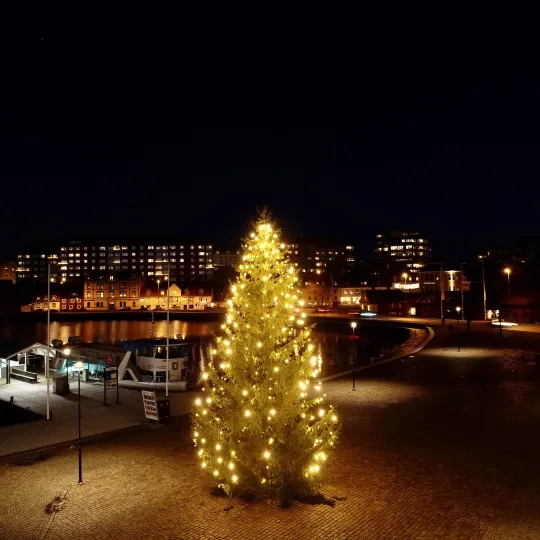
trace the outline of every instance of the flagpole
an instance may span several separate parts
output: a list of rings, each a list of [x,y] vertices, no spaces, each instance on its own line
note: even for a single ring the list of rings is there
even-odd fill
[[[50,319],[51,297],[50,287],[51,279],[51,273],[50,262],[48,263],[47,284],[48,303],[47,316],[47,357],[45,363],[45,371],[47,391],[46,404],[46,416],[47,420],[50,420],[50,388],[49,373],[50,351]]]
[[[170,263],[169,261],[167,272],[167,308],[166,331],[167,332],[166,339],[166,398],[170,394],[168,393],[169,373],[169,334],[170,312]]]

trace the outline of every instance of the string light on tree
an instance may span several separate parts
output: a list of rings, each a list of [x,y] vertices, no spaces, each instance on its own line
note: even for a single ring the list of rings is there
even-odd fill
[[[267,213],[263,212],[245,243],[243,260],[236,283],[231,286],[226,318],[222,326],[224,337],[218,337],[212,351],[212,360],[202,376],[203,390],[211,392],[212,400],[196,400],[192,437],[199,450],[200,466],[207,471],[212,482],[230,489],[254,491],[268,496],[289,499],[302,494],[313,494],[320,480],[324,465],[337,440],[340,425],[335,409],[331,406],[321,407],[324,400],[319,381],[313,385],[309,382],[320,372],[322,359],[313,352],[314,346],[310,337],[312,328],[306,325],[305,315],[300,313],[296,269],[284,256],[285,248]],[[230,461],[224,463],[223,456],[230,456]]]

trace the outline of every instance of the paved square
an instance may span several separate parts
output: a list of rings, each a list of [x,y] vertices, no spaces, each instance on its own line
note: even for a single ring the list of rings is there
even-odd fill
[[[364,372],[354,393],[349,380],[328,381],[325,386],[329,401],[339,408],[344,425],[341,441],[329,465],[323,490],[326,496],[340,498],[334,507],[297,504],[286,510],[274,504],[233,502],[233,509],[225,512],[226,500],[210,495],[190,442],[187,417],[178,418],[162,429],[143,429],[90,442],[84,449],[84,485],[77,485],[77,450],[58,450],[54,456],[37,463],[0,465],[0,538],[5,539],[258,539],[456,539],[523,540],[540,538],[540,434],[540,381],[534,367],[522,361],[519,337],[501,341],[488,331],[483,336],[463,336],[464,353],[456,353],[453,334],[440,332],[426,350],[409,359]],[[58,495],[60,511],[49,515],[44,509]]]

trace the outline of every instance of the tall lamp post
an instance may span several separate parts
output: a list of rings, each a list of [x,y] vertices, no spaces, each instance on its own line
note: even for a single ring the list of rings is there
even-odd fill
[[[167,334],[166,337],[166,397],[170,396],[169,395],[169,389],[168,391],[169,383],[169,336],[170,314],[170,263],[168,263],[167,268],[167,275],[165,279],[167,280],[167,306],[166,329]]]
[[[461,307],[459,306],[456,307],[457,315],[457,324],[458,328],[457,329],[458,333],[457,346],[458,352],[460,352],[460,317]]]
[[[355,375],[356,353],[356,348],[355,333],[355,329],[357,326],[357,322],[353,321],[350,325],[352,329],[353,339],[353,359],[352,380],[352,389],[355,390]]]
[[[510,320],[511,318],[511,300],[510,283],[510,279],[511,269],[507,267],[507,268],[504,269],[504,273],[507,275],[508,291],[508,316]]]
[[[81,404],[80,381],[81,371],[84,367],[83,361],[79,360],[75,364],[75,368],[78,372],[78,484],[82,484],[82,460],[81,437]]]

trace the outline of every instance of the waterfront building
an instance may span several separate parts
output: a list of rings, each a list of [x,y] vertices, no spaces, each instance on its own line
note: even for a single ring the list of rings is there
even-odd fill
[[[107,275],[97,276],[93,279],[89,279],[84,282],[83,299],[85,310],[90,311],[124,310],[139,309],[140,305],[140,294],[141,284],[139,278],[125,274],[111,273]]]
[[[61,245],[55,253],[30,251],[17,255],[16,276],[17,281],[47,281],[47,261],[53,262],[51,273],[52,281],[63,283],[86,280],[97,272],[106,273],[128,273],[154,280],[169,273],[171,281],[185,283],[208,282],[213,280],[214,262],[213,244],[190,240],[183,242],[124,242],[116,244],[108,243],[89,243],[74,241]]]

